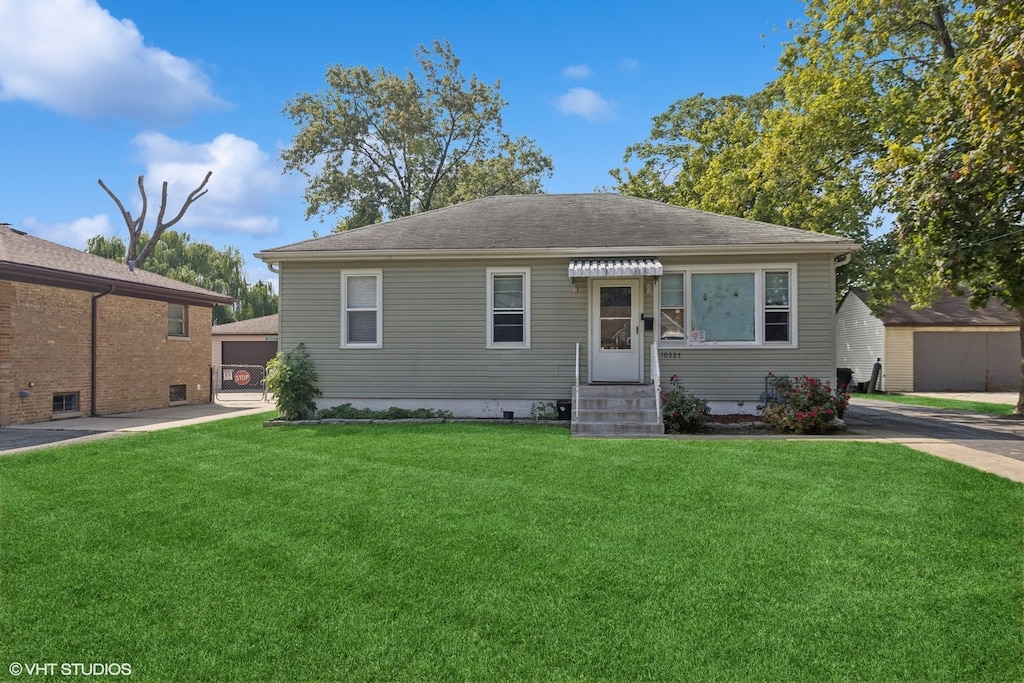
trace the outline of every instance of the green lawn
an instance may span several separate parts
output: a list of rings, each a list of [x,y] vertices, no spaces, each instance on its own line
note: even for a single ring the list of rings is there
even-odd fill
[[[897,403],[930,407],[944,408],[996,415],[1013,415],[1014,405],[933,397],[916,395],[892,394],[866,394],[856,393],[850,395],[853,400],[860,398],[866,399],[890,401]]]
[[[457,424],[261,428],[255,417],[0,457],[0,680],[13,662],[129,662],[132,681],[509,681],[1018,681],[1022,679],[1024,504],[1021,485],[898,446],[828,440],[571,440],[564,429]]]

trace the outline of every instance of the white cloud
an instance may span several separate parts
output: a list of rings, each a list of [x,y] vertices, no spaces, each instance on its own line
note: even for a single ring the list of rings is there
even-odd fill
[[[578,87],[571,89],[557,100],[557,107],[563,114],[573,114],[592,121],[607,117],[611,114],[612,104],[597,92],[586,88]]]
[[[102,214],[63,223],[46,223],[30,216],[20,221],[22,227],[30,234],[36,237],[67,246],[83,250],[85,249],[89,238],[98,235],[102,235],[109,238],[115,235],[116,231],[107,215]]]
[[[589,66],[585,64],[581,64],[579,65],[572,65],[565,67],[562,71],[563,76],[573,79],[585,79],[591,76],[592,72]]]
[[[227,105],[212,93],[208,78],[198,66],[159,48],[146,46],[137,27],[128,19],[116,20],[94,0],[0,0],[0,101],[22,100],[33,102],[71,116],[96,119],[123,118],[154,124],[182,120],[195,111],[222,108]]]
[[[165,217],[168,221],[175,216],[190,193],[200,185],[207,172],[212,171],[206,194],[196,200],[177,227],[187,232],[195,229],[253,234],[270,234],[278,231],[279,223],[275,202],[280,199],[293,199],[299,192],[296,178],[281,175],[273,159],[252,141],[229,133],[221,134],[208,143],[195,144],[176,140],[156,131],[138,134],[134,139],[146,168],[145,175],[150,217],[147,222],[154,222],[158,210],[162,183],[168,182],[168,207]],[[137,200],[138,191],[134,190],[133,202]]]

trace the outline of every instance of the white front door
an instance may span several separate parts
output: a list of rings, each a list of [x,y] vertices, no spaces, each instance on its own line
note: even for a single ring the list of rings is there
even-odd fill
[[[591,280],[590,296],[591,302],[590,325],[590,382],[641,382],[643,377],[643,335],[640,318],[642,291],[640,281],[635,279],[610,279],[596,278]]]

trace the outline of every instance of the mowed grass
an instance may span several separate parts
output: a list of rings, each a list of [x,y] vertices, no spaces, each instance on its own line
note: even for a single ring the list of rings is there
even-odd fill
[[[897,446],[825,440],[571,440],[565,430],[546,427],[473,425],[261,427],[255,417],[0,457],[0,666],[5,678],[10,662],[130,662],[133,681],[509,681],[947,681],[1022,680],[1023,520],[1022,485]]]
[[[951,399],[910,394],[868,394],[854,393],[850,397],[855,400],[859,398],[888,401],[901,404],[960,410],[985,414],[1012,416],[1015,405],[956,399]]]

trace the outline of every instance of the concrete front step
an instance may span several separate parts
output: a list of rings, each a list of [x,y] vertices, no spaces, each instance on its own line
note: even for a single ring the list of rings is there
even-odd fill
[[[577,413],[578,420],[588,422],[606,422],[659,424],[659,417],[657,411],[649,409],[637,410],[630,410],[610,408],[599,410],[582,408]]]
[[[580,398],[611,398],[618,399],[633,398],[648,399],[653,396],[653,385],[647,384],[595,384],[593,385],[580,385],[577,389]]]
[[[630,436],[634,437],[651,436],[662,436],[664,432],[663,424],[619,423],[610,423],[574,421],[571,426],[571,435],[576,436],[605,437],[618,436]]]
[[[576,388],[571,434],[581,436],[658,436],[665,432],[660,418],[653,385],[582,385]]]

